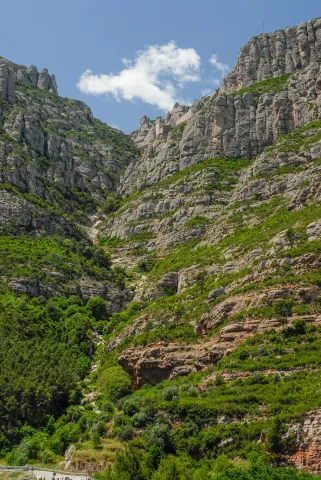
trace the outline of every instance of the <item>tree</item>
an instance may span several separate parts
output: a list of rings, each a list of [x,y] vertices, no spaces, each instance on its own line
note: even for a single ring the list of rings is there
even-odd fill
[[[287,318],[292,315],[293,302],[290,300],[280,300],[275,303],[274,308],[275,315],[282,321],[283,327],[283,329],[287,321]]]
[[[98,450],[102,448],[101,443],[101,437],[99,433],[97,431],[92,434],[92,440],[93,448],[96,450]]]
[[[119,366],[118,366],[108,368],[102,373],[101,378],[101,383],[103,387],[104,393],[109,401],[116,402],[130,393],[131,382],[129,375]]]
[[[150,427],[146,434],[146,443],[148,447],[155,445],[159,446],[163,450],[166,452],[173,452],[174,448],[172,440],[172,434],[171,429],[169,425],[163,424],[157,424]]]
[[[207,272],[203,271],[201,272],[199,272],[196,276],[196,281],[199,286],[200,286],[201,294],[203,294],[204,290],[204,286],[205,280],[207,277]]]
[[[280,454],[282,452],[284,444],[283,437],[284,432],[285,434],[285,430],[284,426],[279,418],[276,418],[273,423],[271,428],[268,431],[266,438],[266,446],[269,452],[276,454]]]
[[[88,300],[88,301],[86,305],[86,309],[91,313],[96,320],[100,320],[107,319],[107,302],[100,297],[93,297]]]
[[[296,235],[295,231],[291,228],[289,228],[286,232],[286,237],[289,243],[291,248],[293,248],[295,242],[296,236]]]
[[[123,442],[126,442],[131,441],[134,435],[134,430],[132,426],[130,425],[125,425],[121,427],[118,433],[118,439]]]
[[[104,480],[150,480],[151,476],[150,469],[146,467],[146,465],[142,458],[143,456],[141,451],[136,448],[131,447],[127,447],[124,452],[120,453],[116,456],[116,460],[114,466],[110,468],[104,476]]]
[[[174,457],[170,456],[161,461],[160,465],[156,473],[153,475],[152,480],[186,480],[191,479],[191,472],[188,472],[183,463],[178,459]]]
[[[110,255],[106,252],[105,252],[103,248],[99,247],[97,247],[94,253],[94,258],[98,266],[108,269],[110,268],[111,264],[111,259]]]

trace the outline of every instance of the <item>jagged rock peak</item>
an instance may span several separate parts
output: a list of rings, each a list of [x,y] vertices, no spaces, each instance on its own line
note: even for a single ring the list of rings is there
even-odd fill
[[[15,101],[15,91],[17,85],[22,85],[26,87],[48,91],[57,95],[58,92],[55,75],[50,75],[47,69],[43,69],[40,73],[34,65],[32,65],[28,68],[24,66],[15,64],[0,56],[0,98],[1,98],[12,103]]]
[[[273,77],[277,77],[293,73],[319,60],[321,56],[321,17],[310,21],[301,23],[296,27],[289,27],[284,30],[279,30],[269,34],[264,33],[252,38],[241,48],[236,66],[233,70],[225,79],[223,83],[223,90],[227,93],[246,87],[254,83]]]

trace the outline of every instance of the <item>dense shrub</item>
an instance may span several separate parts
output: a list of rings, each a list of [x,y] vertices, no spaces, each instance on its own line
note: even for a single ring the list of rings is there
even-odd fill
[[[120,367],[117,366],[108,368],[102,372],[100,381],[105,394],[107,399],[113,402],[115,402],[121,398],[124,397],[130,393],[131,382],[128,374]]]
[[[168,401],[172,401],[173,399],[178,398],[179,392],[179,391],[178,387],[169,387],[165,389],[164,388],[163,395],[164,400]]]
[[[146,435],[146,443],[148,447],[155,445],[159,447],[163,450],[167,452],[173,451],[174,447],[172,439],[172,434],[171,430],[169,426],[165,424],[157,424],[152,426],[147,430]]]
[[[106,319],[107,317],[107,302],[100,297],[94,297],[89,299],[86,305],[86,308],[95,319],[98,320]]]
[[[134,427],[139,428],[145,427],[148,422],[148,415],[144,412],[143,411],[141,412],[135,413],[132,418],[131,422]]]
[[[139,411],[139,400],[137,399],[133,400],[131,399],[124,402],[123,407],[124,414],[132,417],[133,415]]]
[[[133,438],[134,434],[134,430],[132,426],[130,425],[125,425],[119,428],[121,429],[118,432],[118,439],[124,442],[128,442],[129,441]]]

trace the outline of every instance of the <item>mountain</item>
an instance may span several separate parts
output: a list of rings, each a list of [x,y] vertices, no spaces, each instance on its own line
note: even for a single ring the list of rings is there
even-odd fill
[[[321,18],[270,34],[261,34],[242,46],[235,69],[226,77],[221,88],[189,106],[175,105],[165,118],[141,118],[139,128],[128,136],[94,119],[88,107],[81,102],[58,97],[55,77],[34,67],[26,68],[0,58],[1,292],[0,451],[9,464],[43,463],[91,473],[100,471],[103,479],[263,479],[305,479],[321,473],[321,371],[320,367],[321,339]]]

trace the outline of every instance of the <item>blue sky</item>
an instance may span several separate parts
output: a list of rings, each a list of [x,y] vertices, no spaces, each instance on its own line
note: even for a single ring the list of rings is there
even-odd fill
[[[145,114],[153,118],[164,113],[173,99],[192,100],[201,96],[204,90],[214,90],[227,64],[231,69],[235,63],[239,49],[249,38],[262,32],[263,21],[266,31],[272,31],[305,21],[321,15],[321,0],[228,0],[73,0],[55,0],[51,2],[40,0],[12,0],[1,4],[0,55],[14,62],[26,65],[35,64],[39,70],[45,67],[56,74],[60,95],[82,100],[90,106],[95,116],[108,123],[129,132],[139,126],[139,118]],[[93,95],[80,90],[77,86],[80,78],[89,69],[93,73],[83,77],[82,88],[86,91],[108,90],[110,94]],[[107,76],[97,82],[96,74]]]

